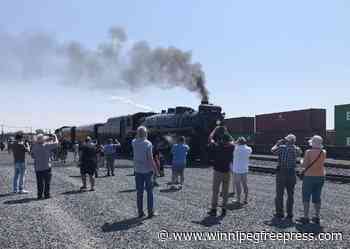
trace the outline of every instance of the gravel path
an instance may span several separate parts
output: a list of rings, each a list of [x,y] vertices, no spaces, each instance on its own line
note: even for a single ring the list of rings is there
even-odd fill
[[[283,223],[271,223],[271,218],[274,211],[273,205],[274,197],[274,177],[267,174],[253,173],[249,175],[250,198],[248,205],[242,208],[230,203],[228,215],[224,218],[208,218],[206,214],[210,203],[212,171],[208,168],[187,168],[185,174],[185,185],[183,190],[174,192],[169,190],[167,183],[170,179],[170,170],[166,168],[166,177],[159,179],[160,187],[155,189],[155,201],[158,214],[154,219],[136,220],[136,195],[131,162],[124,160],[119,160],[116,177],[102,177],[97,179],[96,192],[81,192],[77,191],[81,185],[78,168],[72,164],[61,166],[57,165],[53,168],[52,191],[52,198],[48,200],[36,201],[35,179],[32,165],[28,165],[26,185],[31,194],[24,195],[10,195],[12,183],[13,167],[9,155],[0,152],[0,248],[28,248],[32,249],[43,248],[158,248],[350,248],[350,204],[349,195],[350,185],[327,182],[323,194],[322,224],[324,232],[343,232],[343,241],[317,241],[309,242],[293,240],[285,243],[269,240],[261,243],[230,241],[178,241],[172,240],[164,241],[158,240],[158,232],[165,229],[169,232],[232,232],[236,231],[249,232],[307,232],[319,230],[313,226],[287,225]],[[301,186],[299,181],[296,190],[295,212],[297,217],[302,213],[300,194]],[[104,168],[100,173],[104,175]]]

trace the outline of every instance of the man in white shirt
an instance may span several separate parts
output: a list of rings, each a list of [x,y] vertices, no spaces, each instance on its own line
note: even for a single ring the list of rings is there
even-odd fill
[[[235,146],[233,158],[232,170],[234,179],[233,184],[234,189],[236,189],[237,197],[237,202],[240,203],[240,198],[242,190],[241,187],[242,185],[245,195],[244,204],[248,204],[248,195],[247,176],[249,169],[249,158],[252,153],[252,148],[246,145],[246,140],[244,137],[240,137],[237,141],[237,145]]]

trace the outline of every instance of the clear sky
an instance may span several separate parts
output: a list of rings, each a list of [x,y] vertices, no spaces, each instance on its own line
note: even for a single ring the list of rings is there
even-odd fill
[[[332,128],[334,105],[339,104],[350,103],[349,89],[350,77],[350,2],[346,0],[309,0],[281,1],[277,0],[217,1],[192,0],[164,1],[160,0],[138,1],[134,0],[122,1],[106,0],[102,1],[70,0],[51,1],[41,0],[3,1],[0,10],[0,29],[15,34],[22,32],[43,31],[53,33],[61,41],[77,40],[89,47],[93,47],[106,38],[106,31],[115,24],[124,27],[128,34],[130,40],[146,40],[153,46],[174,46],[184,50],[192,51],[194,60],[203,64],[210,93],[210,101],[222,106],[228,117],[251,116],[264,113],[309,108],[327,108],[327,127]],[[143,110],[124,103],[110,100],[113,95],[122,96],[140,104],[150,106],[157,112],[166,107],[181,105],[197,107],[200,101],[196,95],[180,88],[165,90],[145,88],[136,92],[117,89],[103,92],[59,86],[46,82],[25,82],[19,86],[0,82],[1,101],[0,114],[0,123],[19,126],[29,126],[53,129],[63,125],[78,125],[104,121],[109,117]]]

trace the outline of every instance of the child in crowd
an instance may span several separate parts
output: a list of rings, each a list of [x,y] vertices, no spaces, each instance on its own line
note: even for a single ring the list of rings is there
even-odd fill
[[[176,185],[181,184],[179,186],[180,190],[183,186],[184,182],[184,170],[186,166],[187,162],[187,156],[190,149],[190,148],[185,142],[185,138],[186,137],[182,136],[178,138],[178,143],[173,145],[171,150],[172,158],[172,188],[176,187],[173,185]],[[180,178],[180,183],[178,181],[179,176]]]

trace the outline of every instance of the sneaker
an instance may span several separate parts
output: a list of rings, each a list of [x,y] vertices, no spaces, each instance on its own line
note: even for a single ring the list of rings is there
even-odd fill
[[[283,219],[284,217],[284,215],[282,214],[274,214],[274,218],[279,219]]]
[[[226,216],[226,210],[227,209],[223,208],[221,214],[222,217]]]
[[[22,194],[28,194],[30,192],[26,190],[20,190],[19,193]]]
[[[299,222],[302,224],[308,224],[310,222],[309,218],[302,217],[298,219],[298,223]]]
[[[16,190],[11,193],[16,194],[19,192]]]
[[[153,211],[149,211],[148,214],[148,218],[153,218],[155,216],[155,212]]]
[[[80,191],[86,191],[87,189],[87,187],[82,186],[80,189]]]
[[[142,218],[145,217],[145,213],[143,212],[138,214],[138,218]]]
[[[94,188],[90,188],[89,192],[90,191],[95,191],[95,189]]]
[[[317,217],[313,217],[312,220],[312,222],[319,225],[320,223],[320,218]]]
[[[52,197],[49,195],[47,196],[45,196],[44,199],[50,199]]]
[[[289,214],[286,218],[286,221],[289,223],[293,223],[293,216],[289,216]]]
[[[217,216],[217,210],[215,209],[212,209],[206,213],[210,216],[214,216],[213,217]]]
[[[38,196],[37,199],[38,200],[42,200],[44,198],[42,196]]]

